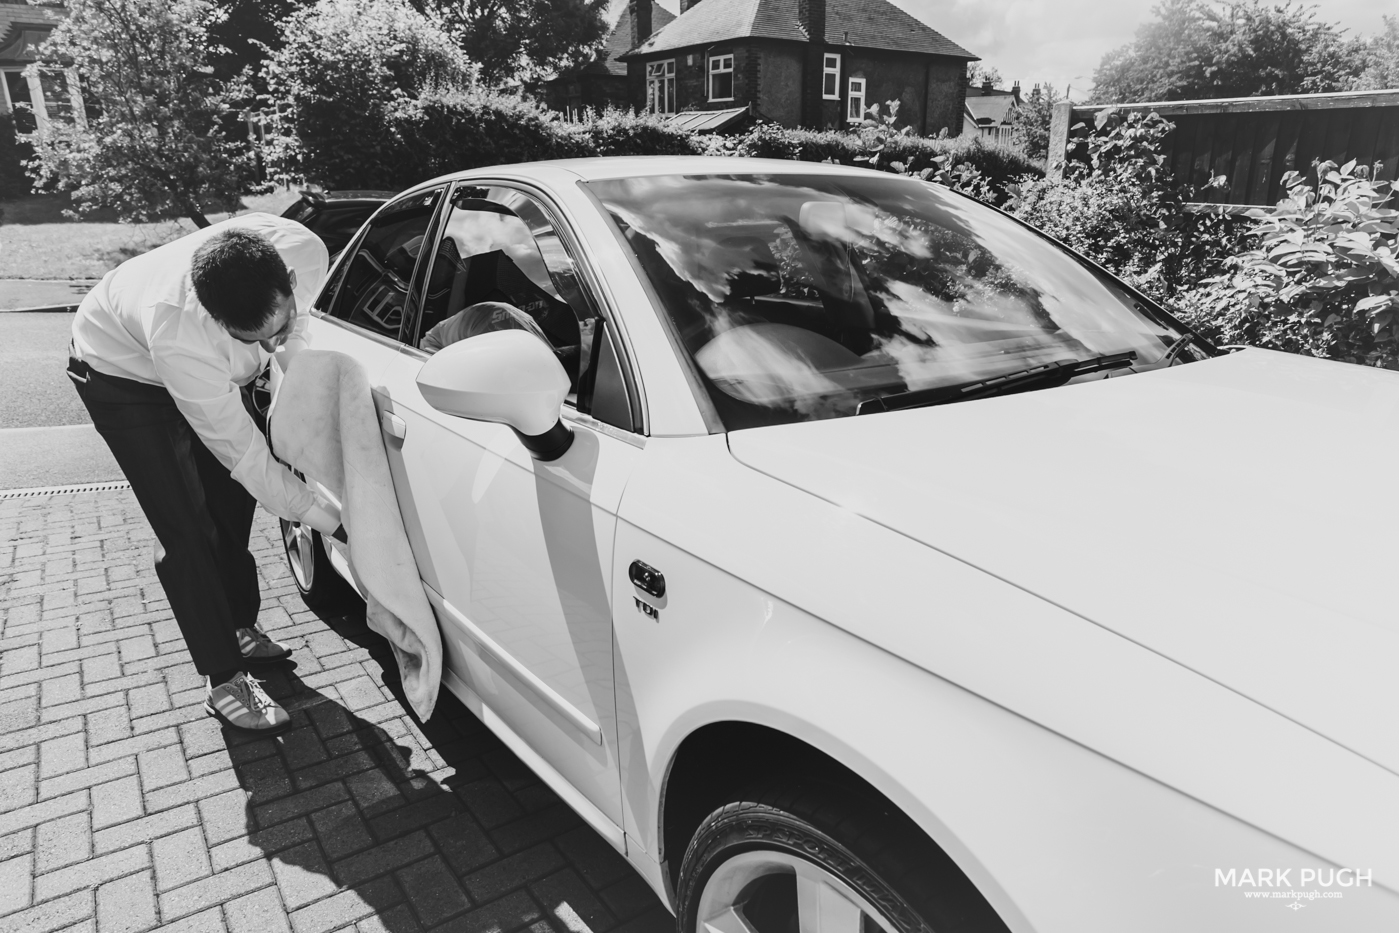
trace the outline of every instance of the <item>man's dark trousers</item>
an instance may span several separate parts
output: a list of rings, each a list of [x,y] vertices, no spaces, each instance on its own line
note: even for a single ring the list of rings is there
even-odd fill
[[[157,538],[155,569],[198,672],[207,675],[243,668],[236,629],[255,625],[260,604],[256,562],[247,548],[256,501],[203,444],[164,388],[98,373],[81,361],[70,360],[68,371],[98,431],[113,452]]]

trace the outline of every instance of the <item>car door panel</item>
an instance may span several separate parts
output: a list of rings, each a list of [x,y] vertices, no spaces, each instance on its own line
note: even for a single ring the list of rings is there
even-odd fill
[[[387,378],[395,410],[407,425],[401,453],[406,484],[430,561],[424,573],[439,616],[449,668],[521,737],[606,815],[621,825],[612,673],[611,567],[617,510],[625,480],[641,451],[631,444],[578,425],[571,450],[551,464],[533,460],[509,427],[448,416],[428,406],[413,382],[423,362],[407,352],[393,363]]]
[[[402,421],[399,437],[388,442],[411,540],[442,629],[449,687],[457,679],[517,738],[618,827],[621,821],[613,684],[611,575],[617,509],[627,477],[642,449],[631,433],[569,409],[575,439],[568,453],[548,464],[534,460],[510,427],[442,414],[427,404],[414,382],[424,362],[438,347],[488,329],[526,329],[554,348],[586,410],[594,394],[587,361],[603,335],[594,306],[581,287],[560,232],[542,208],[515,190],[459,186],[448,202],[422,281],[421,314],[410,313],[408,329],[416,341],[391,362],[384,376],[384,410]],[[614,388],[623,402],[609,417],[630,426],[625,389]],[[604,386],[623,383],[620,373],[610,371]]]

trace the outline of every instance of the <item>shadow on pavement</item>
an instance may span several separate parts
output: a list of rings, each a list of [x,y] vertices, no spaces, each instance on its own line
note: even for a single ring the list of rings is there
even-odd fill
[[[445,688],[430,723],[420,723],[409,713],[387,643],[365,626],[361,615],[327,621],[339,635],[369,652],[377,693],[363,675],[315,690],[292,666],[266,674],[265,689],[291,712],[294,729],[277,739],[251,739],[223,732],[242,787],[247,791],[246,839],[270,861],[294,933],[317,933],[351,927],[405,933],[431,930],[503,933],[528,927],[534,933],[598,933],[619,928],[629,933],[670,933],[675,921],[620,855],[586,825]]]

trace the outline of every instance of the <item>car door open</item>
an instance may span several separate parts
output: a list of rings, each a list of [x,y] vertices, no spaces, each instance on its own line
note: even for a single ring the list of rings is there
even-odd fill
[[[618,502],[642,441],[629,433],[630,409],[615,350],[594,304],[584,295],[552,222],[534,202],[509,189],[456,188],[424,281],[421,320],[413,322],[414,343],[391,364],[385,379],[404,429],[401,452],[407,494],[399,497],[413,511],[423,536],[419,565],[443,629],[448,686],[495,716],[506,731],[586,798],[599,829],[620,844],[621,810],[613,686],[611,563]],[[510,427],[439,412],[424,398],[415,381],[427,358],[447,345],[510,330],[540,341],[566,374],[571,445],[556,459],[539,459]],[[599,378],[612,399],[597,412],[625,425],[604,425],[589,415]]]

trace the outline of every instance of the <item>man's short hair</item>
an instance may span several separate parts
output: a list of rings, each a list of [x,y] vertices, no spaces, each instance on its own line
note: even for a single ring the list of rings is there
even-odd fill
[[[284,261],[270,240],[256,232],[239,229],[230,229],[213,236],[198,248],[193,255],[191,272],[196,295],[210,316],[226,328],[248,333],[258,331],[272,317],[278,300],[292,293],[290,276]]]

